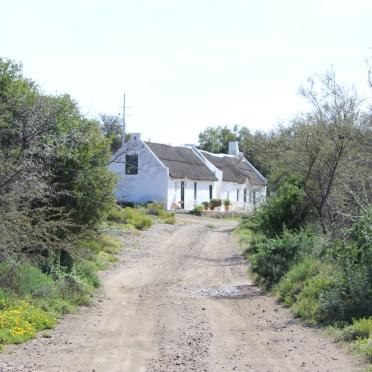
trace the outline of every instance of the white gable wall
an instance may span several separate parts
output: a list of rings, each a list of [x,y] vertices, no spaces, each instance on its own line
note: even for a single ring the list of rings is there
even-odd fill
[[[147,146],[140,140],[131,140],[125,144],[125,148],[121,148],[116,154],[121,152],[122,156],[115,162],[111,163],[109,167],[119,178],[118,184],[114,191],[118,202],[129,202],[142,203],[150,201],[160,202],[167,206],[168,169],[158,160]],[[125,175],[125,154],[138,154],[138,174],[134,175]]]

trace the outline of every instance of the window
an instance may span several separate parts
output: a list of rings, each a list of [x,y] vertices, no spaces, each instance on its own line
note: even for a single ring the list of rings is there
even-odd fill
[[[243,197],[244,199],[243,198],[244,202],[247,202],[247,188],[244,188],[244,193]]]
[[[249,202],[252,203],[252,190],[250,190],[249,195]]]
[[[212,199],[213,197],[213,185],[209,185],[209,199]]]
[[[194,182],[194,200],[197,200],[197,182]]]
[[[127,153],[126,158],[126,163],[125,170],[125,174],[130,175],[134,175],[138,174],[138,154],[128,155]]]
[[[239,201],[239,191],[241,190],[237,189],[237,197],[236,195],[237,199],[235,200]]]

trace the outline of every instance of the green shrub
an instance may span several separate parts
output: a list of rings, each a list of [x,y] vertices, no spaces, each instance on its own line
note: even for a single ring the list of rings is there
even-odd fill
[[[75,279],[77,283],[78,284],[80,284],[80,280],[76,280],[77,279],[76,277],[80,278],[85,282],[90,285],[96,288],[98,287],[100,283],[99,279],[97,275],[97,270],[98,268],[96,262],[94,262],[86,260],[80,260],[76,262],[74,270],[76,275],[75,274],[75,278],[71,275],[71,279]]]
[[[161,212],[164,211],[164,205],[160,203],[156,203],[152,202],[154,203],[149,203],[146,208],[146,213],[150,215],[159,216],[163,213]]]
[[[152,221],[150,217],[143,215],[137,214],[139,215],[134,215],[130,218],[128,220],[128,224],[134,225],[136,229],[141,230],[151,227],[152,223]]]
[[[320,299],[319,314],[321,319],[326,322],[343,321],[349,322],[354,318],[368,316],[372,316],[372,293],[369,279],[368,270],[365,266],[359,265],[354,265],[348,269],[340,271],[334,270],[333,275],[335,283],[333,287],[322,295]]]
[[[361,338],[357,340],[356,341],[353,348],[359,353],[362,355],[363,355],[367,362],[372,363],[372,338]]]
[[[125,211],[126,208],[124,209],[118,206],[115,206],[108,212],[107,217],[106,217],[109,222],[112,222],[120,224],[125,224],[127,223],[128,215]]]
[[[293,311],[295,315],[304,319],[310,324],[315,324],[319,322],[323,322],[324,320],[321,316],[319,310],[321,296],[329,290],[334,287],[334,282],[332,279],[322,275],[315,276],[317,277],[309,279],[305,287],[302,289],[297,298],[297,302],[293,306]]]
[[[313,236],[307,231],[304,230],[297,233],[292,233],[288,231],[284,231],[280,238],[273,239],[263,238],[251,243],[251,250],[252,254],[249,256],[252,264],[252,271],[261,277],[266,287],[270,287],[281,279],[287,272],[292,265],[302,256],[308,253],[311,249],[313,245]]]
[[[312,257],[307,257],[296,264],[292,266],[288,273],[281,279],[276,288],[276,293],[280,301],[284,302],[285,305],[289,307],[293,305],[296,301],[298,296],[303,288],[306,286],[307,280],[315,276],[319,273],[320,269],[320,262]]]
[[[6,283],[7,287],[21,296],[44,297],[48,296],[51,297],[55,296],[56,289],[52,278],[41,272],[41,270],[26,261],[17,262],[11,258],[0,263],[0,276]]]
[[[296,230],[303,226],[305,214],[304,203],[304,199],[303,182],[301,178],[296,176],[291,176],[278,188],[276,195],[267,199],[266,203],[256,210],[252,217],[249,218],[250,227],[257,231],[262,233],[269,237],[274,237],[281,234],[284,229],[291,230]]]
[[[372,318],[370,317],[368,318],[354,319],[352,324],[349,326],[345,327],[342,331],[342,339],[345,340],[350,341],[355,340],[359,338],[372,338]]]
[[[175,215],[174,213],[171,213],[167,214],[167,215],[163,217],[163,222],[166,224],[174,225],[176,222]]]

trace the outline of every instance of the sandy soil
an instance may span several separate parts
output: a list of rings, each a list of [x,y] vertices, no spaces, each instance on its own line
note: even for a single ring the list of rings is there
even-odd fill
[[[121,264],[104,276],[102,289],[92,307],[79,310],[76,314],[66,316],[51,334],[51,338],[40,337],[21,346],[10,346],[0,356],[0,371],[130,371],[353,371],[358,371],[360,366],[357,361],[346,355],[329,340],[323,337],[315,330],[304,326],[296,320],[272,298],[265,295],[253,285],[247,274],[247,263],[241,258],[239,248],[231,233],[236,222],[185,216],[179,216],[177,226],[157,225],[134,240],[132,248],[123,253]]]

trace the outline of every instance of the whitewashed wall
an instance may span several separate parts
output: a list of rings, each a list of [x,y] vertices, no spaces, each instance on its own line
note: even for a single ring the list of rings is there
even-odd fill
[[[167,209],[173,209],[175,203],[179,203],[181,200],[181,181],[184,181],[185,185],[185,191],[184,196],[185,202],[184,209],[189,210],[194,209],[195,205],[200,205],[202,202],[210,200],[209,196],[209,186],[212,185],[212,198],[217,198],[217,182],[211,181],[196,181],[188,179],[174,179],[170,178],[168,182],[168,202]],[[197,200],[194,199],[194,182],[198,183],[197,184]]]
[[[120,178],[114,192],[119,202],[130,202],[143,203],[149,201],[161,202],[165,205],[167,204],[168,174],[168,168],[164,167],[144,143],[140,140],[135,140],[131,139],[126,145],[125,149],[121,148],[118,152],[125,153],[116,162],[110,164],[109,168]],[[130,154],[138,154],[138,174],[134,175],[125,175],[125,154]]]

